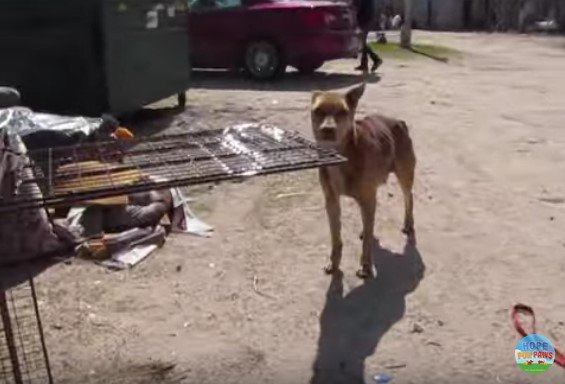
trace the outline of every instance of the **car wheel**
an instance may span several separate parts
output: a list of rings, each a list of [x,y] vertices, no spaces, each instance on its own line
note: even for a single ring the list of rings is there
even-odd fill
[[[322,62],[318,62],[316,63],[305,63],[297,65],[296,68],[301,74],[311,74],[313,73],[321,67],[322,67],[324,63]]]
[[[178,92],[177,99],[179,108],[184,109],[186,106],[187,99],[186,98],[186,92],[180,92],[179,94]]]
[[[245,70],[254,78],[260,80],[267,80],[272,79],[284,73],[286,66],[278,48],[270,42],[266,41],[260,41],[256,42],[252,42],[247,46],[245,54]]]

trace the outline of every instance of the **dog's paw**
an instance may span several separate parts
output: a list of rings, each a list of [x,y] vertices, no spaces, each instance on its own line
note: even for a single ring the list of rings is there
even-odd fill
[[[340,271],[339,267],[334,265],[331,263],[330,263],[324,267],[324,271],[327,275],[331,275],[337,273],[341,272]]]
[[[357,277],[361,279],[369,279],[373,277],[373,272],[372,268],[367,266],[363,266],[363,267],[359,269],[356,273]]]

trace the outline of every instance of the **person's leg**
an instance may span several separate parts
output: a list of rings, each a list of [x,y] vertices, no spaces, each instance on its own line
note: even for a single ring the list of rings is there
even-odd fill
[[[367,52],[371,59],[373,63],[372,67],[371,68],[371,72],[375,72],[380,66],[382,64],[382,60],[377,53],[373,51],[373,49],[369,46],[367,45],[366,47],[368,51],[369,52]]]
[[[356,69],[356,70],[367,71],[368,69],[368,62],[369,48],[367,44],[368,32],[369,31],[363,30],[361,37],[362,48],[361,55],[361,60],[360,64]]]
[[[119,232],[134,228],[139,228],[157,225],[165,214],[169,213],[172,208],[173,203],[171,193],[167,190],[162,191],[152,191],[128,195],[129,204],[125,206],[112,207],[107,210],[104,219],[104,229],[108,232]]]
[[[82,213],[77,223],[80,229],[80,236],[87,238],[98,237],[104,234],[103,222],[104,224],[104,207],[95,205],[91,206],[88,206]]]
[[[115,233],[125,231],[134,228],[140,228],[158,225],[163,216],[167,213],[170,208],[170,206],[164,202],[158,201],[145,206],[137,205],[130,205],[119,207],[113,207],[107,210],[104,219],[104,229],[106,232]]]

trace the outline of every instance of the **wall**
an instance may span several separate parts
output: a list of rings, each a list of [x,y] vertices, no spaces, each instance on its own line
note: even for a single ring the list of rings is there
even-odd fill
[[[489,10],[490,0],[474,0],[472,6],[472,19],[471,24],[469,27],[473,28],[482,29],[488,27],[489,21]]]
[[[491,29],[508,30],[523,30],[533,22],[543,20],[554,15],[561,26],[562,30],[565,30],[565,0],[418,0],[413,0],[413,19],[415,28],[437,30]],[[468,1],[468,18],[465,17],[465,2]]]
[[[456,30],[463,29],[464,25],[463,18],[463,0],[432,0],[432,26],[440,30]]]
[[[413,3],[413,27],[419,29],[432,29],[428,19],[428,13],[430,0],[414,0]]]
[[[413,17],[416,28],[432,29],[437,30],[456,30],[464,28],[463,11],[463,4],[464,0],[414,0],[413,5]]]
[[[488,26],[489,16],[489,8],[490,2],[495,0],[413,0],[414,15],[413,15],[417,28],[437,30],[453,30],[476,29],[481,29]],[[515,0],[505,0],[508,1],[517,1]]]

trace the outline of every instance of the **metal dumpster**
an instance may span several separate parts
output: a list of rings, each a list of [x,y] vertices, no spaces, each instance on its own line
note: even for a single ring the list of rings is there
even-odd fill
[[[104,112],[119,114],[133,111],[145,105],[175,94],[183,95],[179,99],[184,104],[184,93],[189,87],[190,68],[186,2],[173,0],[3,0],[0,5],[0,85],[15,87],[21,92],[23,104],[39,111],[64,114],[98,115]]]

